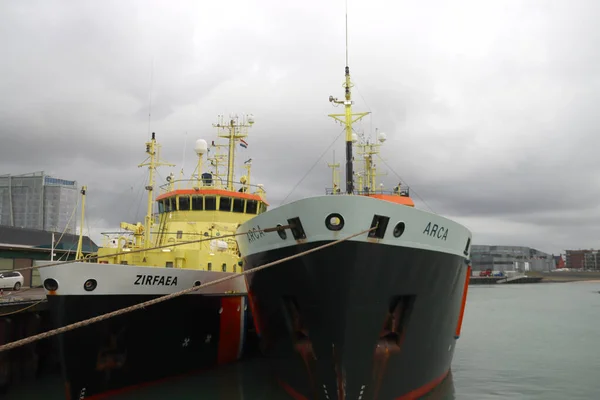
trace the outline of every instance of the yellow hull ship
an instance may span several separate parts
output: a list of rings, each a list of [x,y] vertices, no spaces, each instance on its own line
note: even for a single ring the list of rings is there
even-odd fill
[[[194,150],[198,156],[196,169],[190,178],[176,180],[171,173],[158,196],[154,195],[154,175],[157,167],[170,164],[161,161],[159,155],[160,148],[154,133],[146,145],[147,160],[140,164],[149,168],[147,213],[144,224],[121,223],[121,228],[127,232],[111,238],[91,259],[64,265],[41,267],[40,272],[56,328],[242,272],[237,244],[233,235],[240,224],[265,211],[268,205],[262,185],[250,185],[251,159],[243,163],[247,173],[236,182],[234,174],[236,146],[248,147],[244,139],[254,122],[252,116],[232,116],[228,119],[220,115],[215,127],[227,144],[208,143],[201,139],[196,142]],[[237,360],[242,355],[249,315],[245,278],[240,276],[146,308],[67,332],[59,337],[61,358],[68,399],[81,399],[106,395],[142,384],[215,366]],[[205,156],[211,168],[203,169]],[[85,186],[82,191],[82,215],[85,196]],[[158,204],[158,214],[153,213],[154,203]]]

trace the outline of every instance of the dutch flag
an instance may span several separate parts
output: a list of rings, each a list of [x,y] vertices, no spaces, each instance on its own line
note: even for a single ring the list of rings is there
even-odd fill
[[[248,143],[242,139],[240,139],[240,146],[244,148],[247,148],[248,147]]]

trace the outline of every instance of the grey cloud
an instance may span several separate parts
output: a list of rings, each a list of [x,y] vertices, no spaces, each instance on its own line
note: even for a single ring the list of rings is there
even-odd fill
[[[144,158],[143,147],[150,131],[156,131],[163,148],[163,158],[179,165],[159,170],[162,177],[181,168],[185,136],[188,140],[184,169],[188,175],[194,167],[193,143],[199,136],[211,141],[215,136],[210,124],[217,113],[254,112],[257,121],[248,140],[251,146],[237,156],[254,158],[253,182],[265,184],[271,205],[276,206],[294,189],[287,201],[322,193],[332,180],[327,164],[335,148],[337,160],[343,160],[342,138],[299,185],[295,185],[342,129],[325,116],[336,111],[327,101],[329,94],[342,98],[344,50],[343,9],[310,2],[293,5],[276,2],[239,3],[116,1],[93,2],[35,1],[0,3],[0,94],[0,172],[16,173],[45,170],[89,186],[89,224],[115,229],[121,220],[134,221],[145,213],[143,170],[136,167]],[[437,212],[466,220],[492,221],[484,227],[475,224],[474,242],[536,245],[549,251],[594,245],[595,227],[585,218],[595,215],[599,196],[596,128],[600,125],[597,111],[599,80],[595,66],[600,55],[595,17],[599,5],[589,0],[577,8],[565,1],[473,2],[398,5],[396,10],[385,2],[350,2],[350,64],[355,83],[356,110],[374,111],[357,129],[368,133],[377,128],[389,134],[381,156]],[[527,225],[528,232],[512,232],[511,222]],[[382,180],[388,187],[398,182],[393,171]],[[529,231],[544,232],[543,238],[533,238]],[[148,127],[149,100],[153,114]]]

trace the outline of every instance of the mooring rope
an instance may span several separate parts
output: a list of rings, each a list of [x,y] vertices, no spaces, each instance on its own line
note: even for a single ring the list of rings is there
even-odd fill
[[[202,242],[207,241],[239,236],[247,234],[251,232],[263,232],[267,233],[287,229],[292,227],[292,225],[285,225],[283,226],[279,226],[262,229],[256,229],[251,231],[247,231],[219,236],[205,238],[188,241],[179,242],[171,244],[139,249],[108,254],[101,256],[97,255],[86,258],[77,259],[51,263],[43,265],[39,265],[10,270],[13,271],[21,271],[39,268],[44,268],[52,266],[56,266],[79,262],[87,261],[96,259],[113,257],[117,256],[133,254],[147,251],[173,247]]]
[[[36,287],[31,287],[27,288],[23,288],[17,291],[13,290],[8,290],[8,293],[4,293],[5,289],[1,289],[0,292],[0,299],[5,298],[19,296],[23,293],[38,288]]]
[[[2,314],[0,314],[0,317],[3,317],[15,314],[20,313],[39,304],[40,304],[45,301],[46,301],[45,297],[44,299],[37,301],[36,301],[32,304],[18,310]],[[6,304],[0,302],[0,305],[5,306],[11,305],[11,304],[11,303]],[[15,302],[12,305],[16,305],[20,302]]]
[[[0,352],[6,351],[32,343],[36,341],[63,333],[98,322],[143,308],[190,293],[209,286],[215,285],[219,283],[262,270],[308,254],[330,247],[376,229],[376,226],[344,238],[307,250],[297,254],[280,259],[246,271],[228,276],[196,286],[163,296],[131,306],[127,307],[95,317],[42,333],[12,342],[0,346]],[[269,228],[272,229],[282,229],[280,228]]]

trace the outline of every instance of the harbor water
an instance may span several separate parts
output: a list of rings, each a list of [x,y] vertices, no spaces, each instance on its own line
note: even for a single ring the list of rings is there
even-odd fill
[[[461,338],[458,342],[450,377],[427,398],[432,399],[486,400],[497,399],[600,399],[600,347],[597,342],[600,329],[600,283],[590,282],[506,285],[470,285]],[[267,400],[290,399],[272,380],[267,363],[261,359],[250,359],[218,370],[183,377],[114,396],[115,399],[188,399]],[[64,400],[63,385],[58,375],[47,375],[23,387],[14,387],[2,397],[8,400],[43,398],[47,400]]]

